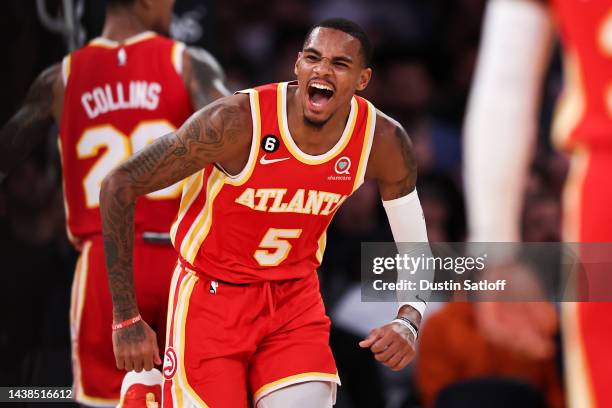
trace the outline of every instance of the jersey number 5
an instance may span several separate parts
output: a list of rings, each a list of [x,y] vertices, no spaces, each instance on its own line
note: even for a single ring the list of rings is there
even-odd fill
[[[266,233],[260,243],[258,248],[266,248],[256,250],[253,255],[257,262],[262,266],[270,267],[278,265],[287,258],[292,247],[291,243],[286,239],[295,239],[300,237],[302,230],[300,229],[282,229],[270,228]]]
[[[156,139],[175,130],[171,123],[163,120],[141,122],[128,136],[111,125],[105,125],[93,127],[84,131],[76,146],[78,159],[87,159],[98,156],[100,149],[106,148],[105,152],[101,155],[83,179],[83,184],[87,208],[99,208],[99,197],[101,184],[105,176],[115,167],[123,162],[133,153],[149,145]],[[180,182],[166,188],[146,195],[150,199],[165,199],[176,198],[181,192],[181,182]]]

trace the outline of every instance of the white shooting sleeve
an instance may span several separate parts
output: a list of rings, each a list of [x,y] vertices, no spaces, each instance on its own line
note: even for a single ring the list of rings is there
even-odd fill
[[[540,98],[540,89],[550,56],[553,37],[553,27],[546,6],[536,1],[524,0],[493,0],[488,3],[478,60],[464,125],[464,176],[468,221],[469,240],[477,242],[498,241],[520,241],[520,222],[524,192],[534,147]]]
[[[416,189],[407,195],[397,199],[382,201],[385,209],[394,239],[397,245],[400,255],[405,254],[411,257],[431,257],[431,251],[429,246],[425,221],[422,209]],[[407,304],[413,307],[423,316],[430,294],[430,290],[417,290],[413,291],[397,291],[399,307]],[[405,280],[418,282],[421,278],[433,282],[434,271],[422,269],[415,271],[409,271],[398,269],[398,281]]]

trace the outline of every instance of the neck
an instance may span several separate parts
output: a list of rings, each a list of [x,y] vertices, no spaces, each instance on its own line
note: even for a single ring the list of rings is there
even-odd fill
[[[306,153],[316,155],[325,153],[335,145],[341,137],[346,125],[350,111],[350,102],[333,114],[325,124],[319,127],[308,123],[305,119],[298,88],[292,89],[289,87],[287,91],[287,119],[291,134],[296,144]]]
[[[121,42],[133,36],[141,33],[147,30],[146,26],[133,10],[126,8],[116,7],[118,8],[107,8],[107,13],[102,33],[102,37],[114,41]]]

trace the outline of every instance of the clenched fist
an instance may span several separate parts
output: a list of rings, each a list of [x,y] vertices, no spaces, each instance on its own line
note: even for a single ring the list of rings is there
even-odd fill
[[[374,329],[369,333],[368,337],[360,342],[359,346],[363,348],[370,348],[374,355],[376,360],[382,363],[394,371],[398,371],[404,368],[414,357],[416,353],[415,348],[415,339],[413,333],[405,326],[400,323],[393,322],[384,326]]]

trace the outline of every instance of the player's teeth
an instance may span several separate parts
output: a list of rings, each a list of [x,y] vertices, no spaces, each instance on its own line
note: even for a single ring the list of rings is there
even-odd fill
[[[327,90],[332,91],[332,89],[330,87],[323,85],[315,83],[311,85],[314,86],[312,87],[319,89]]]

